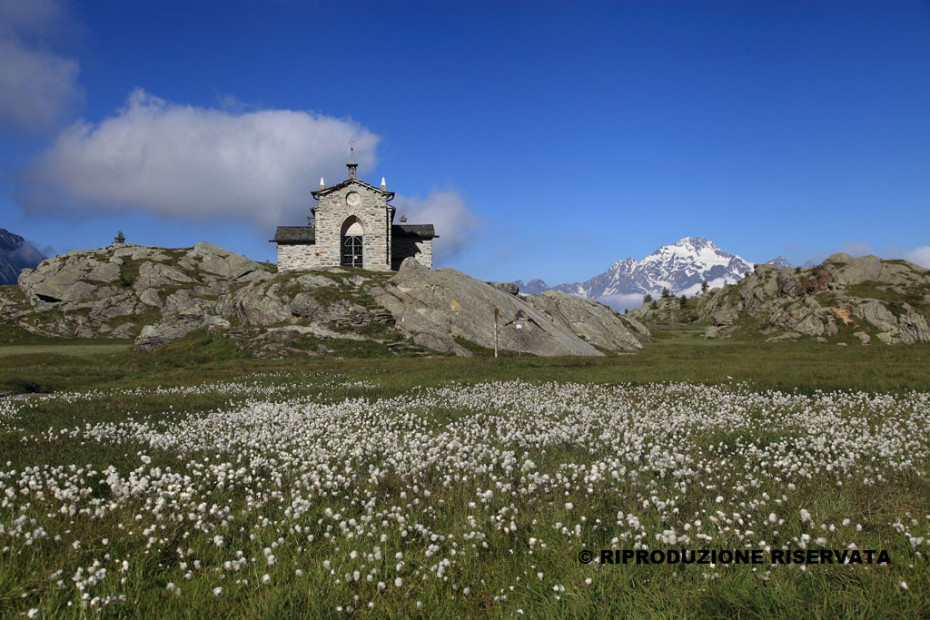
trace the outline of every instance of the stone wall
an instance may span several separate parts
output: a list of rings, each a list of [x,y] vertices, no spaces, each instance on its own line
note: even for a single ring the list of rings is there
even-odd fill
[[[391,242],[390,221],[393,208],[388,205],[384,194],[359,182],[352,182],[344,187],[323,196],[316,208],[315,227],[316,250],[314,252],[319,262],[318,266],[339,266],[341,261],[341,249],[343,233],[350,223],[349,218],[356,218],[364,230],[363,241],[363,268],[369,270],[387,270],[391,269],[389,249]],[[357,195],[357,202],[350,204],[348,199],[351,193]]]
[[[393,268],[397,270],[404,259],[410,257],[415,257],[419,263],[431,269],[433,256],[432,247],[432,239],[424,240],[408,237],[395,237],[392,244],[393,264]]]
[[[418,242],[417,245],[421,252],[417,256],[417,260],[422,264],[431,269],[432,269],[433,259],[433,239],[423,240]]]
[[[317,245],[296,245],[278,244],[277,253],[277,263],[279,271],[285,271],[297,269],[314,269],[322,266],[317,251]]]

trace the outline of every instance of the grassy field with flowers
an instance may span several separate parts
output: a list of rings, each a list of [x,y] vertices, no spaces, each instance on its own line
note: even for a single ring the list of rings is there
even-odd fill
[[[930,347],[840,347],[799,343],[706,343],[687,331],[666,332],[643,354],[599,359],[440,358],[255,361],[209,339],[189,340],[152,354],[52,350],[0,352],[0,392],[53,392],[47,396],[0,399],[0,617],[337,617],[345,615],[409,617],[774,617],[928,617],[930,607]],[[888,564],[609,564],[600,562],[601,550],[760,550],[768,559],[772,551],[888,552]],[[595,562],[578,561],[583,551],[594,552]]]

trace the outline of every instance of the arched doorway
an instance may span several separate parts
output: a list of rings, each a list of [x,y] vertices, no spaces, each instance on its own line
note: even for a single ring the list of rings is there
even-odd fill
[[[354,215],[344,222],[341,240],[341,266],[362,268],[364,264],[363,255],[363,251],[364,229],[360,221]]]

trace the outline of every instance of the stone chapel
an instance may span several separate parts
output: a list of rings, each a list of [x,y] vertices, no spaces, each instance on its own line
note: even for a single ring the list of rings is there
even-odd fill
[[[279,270],[310,269],[333,266],[355,267],[370,270],[397,270],[405,258],[412,257],[427,267],[432,267],[432,241],[437,237],[432,224],[406,224],[406,216],[400,216],[400,224],[394,224],[395,207],[389,204],[395,194],[386,190],[386,184],[383,177],[379,188],[358,179],[354,151],[348,164],[348,178],[337,184],[327,188],[322,178],[319,190],[312,192],[312,197],[319,202],[311,208],[313,222],[306,226],[279,226],[272,241],[277,244],[277,262]]]

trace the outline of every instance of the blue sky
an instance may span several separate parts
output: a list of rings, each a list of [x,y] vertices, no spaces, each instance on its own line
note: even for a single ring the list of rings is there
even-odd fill
[[[362,178],[377,184],[383,175],[411,222],[437,224],[437,266],[450,266],[487,280],[544,278],[550,284],[588,279],[624,257],[638,258],[689,234],[709,237],[725,250],[759,263],[782,254],[796,264],[840,251],[907,257],[930,266],[930,3],[923,1],[806,1],[470,2],[130,1],[0,0],[0,215],[1,225],[54,252],[107,245],[119,229],[134,243],[180,247],[207,240],[260,260],[274,260],[273,227],[303,224],[321,175],[331,185],[344,178],[349,141],[355,142]]]

